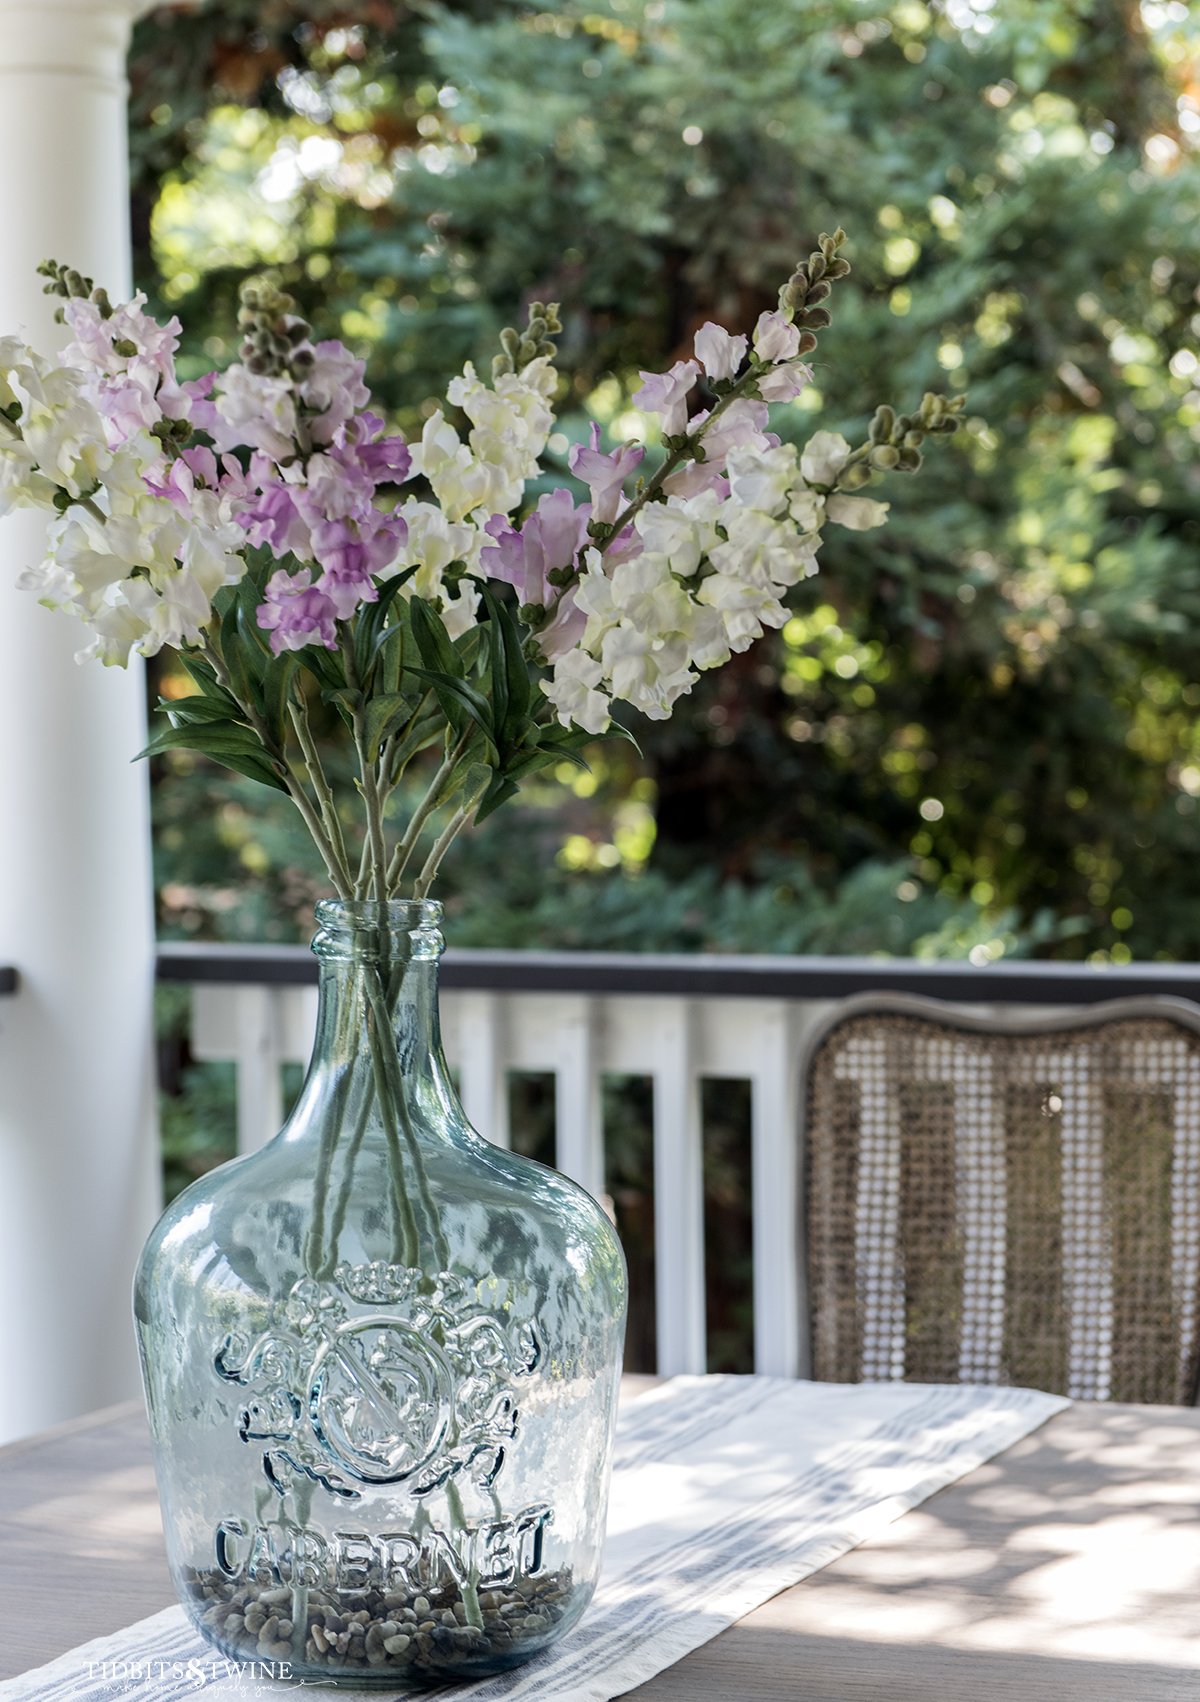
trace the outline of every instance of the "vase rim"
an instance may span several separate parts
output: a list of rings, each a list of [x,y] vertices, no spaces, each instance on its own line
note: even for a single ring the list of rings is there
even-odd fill
[[[400,955],[416,958],[438,958],[444,945],[439,925],[444,911],[441,902],[426,899],[364,900],[323,899],[315,907],[317,930],[312,942],[312,950],[320,958],[375,958],[378,954],[381,935],[386,935],[391,946],[402,945]]]

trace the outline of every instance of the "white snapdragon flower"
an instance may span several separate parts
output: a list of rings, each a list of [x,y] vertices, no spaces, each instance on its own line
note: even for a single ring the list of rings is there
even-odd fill
[[[79,663],[95,658],[108,666],[127,667],[132,650],[144,640],[146,632],[145,624],[126,602],[122,600],[98,609],[89,619],[88,623],[93,635],[91,642],[78,652],[75,659]]]
[[[826,509],[826,498],[820,493],[812,490],[803,485],[798,485],[792,490],[789,508],[789,514],[803,533],[816,534],[824,522]]]
[[[608,728],[610,720],[610,699],[600,688],[603,677],[603,669],[598,661],[581,649],[575,648],[566,652],[556,661],[551,679],[542,682],[542,690],[555,708],[561,725],[568,726],[573,723],[592,734],[599,735]]]
[[[741,506],[773,516],[779,514],[787,504],[789,492],[797,477],[797,450],[793,444],[780,444],[763,452],[740,449],[730,453],[726,467],[732,500]]]
[[[754,352],[761,360],[774,363],[790,360],[796,356],[799,350],[800,331],[781,310],[765,310],[759,317],[753,335]]]
[[[703,432],[702,442],[706,458],[703,467],[723,468],[727,457],[735,452],[764,453],[776,444],[777,439],[767,434],[768,410],[764,402],[744,396],[734,398]],[[698,416],[693,425],[703,425],[706,416]]]
[[[66,369],[52,369],[39,376],[39,382],[26,393],[20,423],[22,438],[45,476],[75,497],[92,490],[110,461],[104,424],[97,410],[82,396],[77,376]]]
[[[658,637],[630,621],[623,621],[605,634],[601,648],[601,660],[614,697],[630,703],[650,719],[659,720],[668,718],[675,701],[689,690],[696,677],[691,668],[687,641],[682,635]]]
[[[717,572],[758,586],[788,587],[816,571],[816,546],[812,540],[798,536],[792,526],[753,509],[740,508],[731,503],[727,505],[723,518],[727,539],[713,548],[709,556]]]
[[[846,465],[851,455],[851,447],[845,438],[837,433],[823,430],[814,434],[800,456],[800,470],[805,481],[810,485],[833,486]]]
[[[726,380],[735,377],[747,352],[748,340],[745,335],[732,336],[724,327],[708,320],[695,335],[694,352],[709,379]]]
[[[0,436],[0,517],[16,508],[29,506],[52,509],[55,491],[58,487],[38,470],[36,458],[21,439]]]
[[[468,522],[451,520],[440,507],[414,498],[408,498],[397,510],[407,525],[407,535],[393,563],[378,576],[385,579],[414,566],[418,570],[405,585],[404,594],[414,594],[429,599],[441,596],[445,571],[453,562],[462,561],[470,572],[477,569],[480,549],[488,543],[487,535]]]
[[[647,553],[617,563],[608,575],[601,565],[590,566],[575,591],[576,605],[588,618],[582,641],[584,647],[596,654],[608,632],[621,623],[630,624],[653,639],[685,630],[688,619],[688,595],[673,577],[668,558]]]
[[[794,400],[812,379],[812,368],[807,365],[795,361],[776,366],[762,373],[756,381],[756,389],[762,400],[771,403],[788,403]]]
[[[131,563],[108,547],[104,525],[85,512],[77,510],[57,518],[47,530],[47,557],[38,566],[27,569],[18,577],[18,586],[36,591],[41,602],[49,607],[68,609],[86,619],[104,603],[111,593],[129,574]]]
[[[717,572],[704,581],[699,593],[700,601],[717,612],[721,618],[729,648],[736,652],[744,651],[761,635],[764,627],[782,627],[788,618],[788,611],[779,599],[777,586],[754,584],[738,576]]]
[[[724,618],[718,609],[692,600],[686,637],[690,659],[694,668],[705,670],[724,665],[731,653]]]
[[[253,373],[244,365],[234,364],[225,371],[220,380],[221,389],[216,402],[217,422],[212,433],[219,449],[225,452],[241,446],[261,450],[276,461],[286,460],[296,453],[297,418],[292,384],[288,378]]]
[[[691,498],[670,497],[666,503],[651,503],[640,511],[633,524],[644,543],[647,552],[667,558],[674,573],[684,576],[694,575],[703,558],[717,541],[717,524],[721,510],[721,498],[715,490],[709,489]]]
[[[6,409],[16,402],[23,401],[32,384],[36,382],[35,375],[39,360],[29,346],[16,337],[0,337],[0,408]]]
[[[835,493],[829,497],[826,503],[826,514],[831,521],[853,530],[866,530],[885,525],[891,504],[864,497]]]
[[[493,481],[487,468],[477,460],[439,410],[424,425],[421,442],[412,450],[412,469],[427,478],[442,509],[450,520],[459,522],[476,509],[488,504]],[[496,510],[489,505],[489,513]]]
[[[470,362],[448,388],[447,397],[453,405],[461,407],[473,424],[468,442],[477,460],[486,465],[502,469],[509,482],[520,481],[521,485],[538,471],[538,461],[553,425],[553,411],[548,401],[555,384],[554,371],[546,357],[540,357],[520,373],[500,374],[493,389],[482,383]],[[495,504],[496,511],[504,511],[516,503]]]
[[[142,577],[128,579],[120,588],[125,604],[144,625],[144,633],[135,646],[143,656],[153,656],[164,647],[178,647],[181,643],[196,644],[212,612],[210,601],[197,578],[187,571],[178,571],[163,577],[157,585]]]
[[[448,635],[452,640],[462,636],[476,624],[477,613],[481,598],[480,590],[468,581],[462,580],[452,596],[444,589],[440,592],[441,618]]]

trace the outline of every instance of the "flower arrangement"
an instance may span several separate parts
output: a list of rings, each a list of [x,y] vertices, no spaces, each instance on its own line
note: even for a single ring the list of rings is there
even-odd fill
[[[554,425],[556,304],[530,303],[526,329],[505,331],[487,383],[469,363],[412,445],[372,412],[362,364],[338,341],[317,341],[289,297],[268,281],[243,287],[241,359],[222,373],[180,383],[174,362],[180,323],[156,323],[140,295],[118,308],[87,277],[51,261],[42,268],[71,338],[52,361],[13,338],[0,339],[0,514],[22,504],[51,512],[46,558],[20,578],[49,606],[74,614],[91,636],[81,655],[113,665],[175,647],[195,684],[195,694],[159,704],[169,722],[142,754],[189,748],[291,796],[342,899],[425,897],[454,836],[513,796],[526,776],[565,759],[581,764],[590,738],[624,734],[615,705],[663,719],[698,678],[785,621],[788,590],[815,571],[824,526],[882,526],[889,505],[859,493],[876,475],[917,470],[925,436],[955,431],[964,399],[927,394],[912,415],[880,406],[861,445],[820,429],[801,450],[769,430],[769,408],[801,393],[834,284],[850,271],[841,230],[821,238],[748,337],[707,322],[668,373],[644,373],[633,404],[658,424],[657,460],[638,442],[603,448],[598,427],[570,453],[569,467],[590,501],[563,485],[525,505]],[[362,847],[352,845],[309,721],[315,695],[336,707],[353,745],[363,820]],[[393,824],[389,805],[410,764],[433,746],[427,787],[406,822]]]

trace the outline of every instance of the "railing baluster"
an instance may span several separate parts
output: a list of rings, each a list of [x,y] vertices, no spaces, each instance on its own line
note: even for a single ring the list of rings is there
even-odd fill
[[[753,1023],[754,1033],[748,1036],[747,1057],[754,1059],[751,1085],[752,1195],[754,1302],[754,1367],[759,1374],[795,1377],[802,1364],[801,1268],[798,1213],[799,1139],[798,1051],[792,1010],[781,1002],[742,1012],[741,1020]]]
[[[507,1148],[510,1143],[506,1041],[504,1013],[497,994],[482,991],[458,993],[458,1043],[461,1099],[468,1119],[479,1134],[495,1144]]]
[[[604,1192],[605,1172],[601,1102],[601,1075],[596,1032],[596,1012],[592,999],[561,1000],[562,1010],[555,1028],[556,1076],[556,1167],[599,1200]]]
[[[194,988],[192,1046],[196,1058],[236,1063],[237,1095],[237,1146],[239,1154],[257,1150],[278,1132],[283,1119],[279,990],[271,986],[204,984]]]
[[[662,1377],[706,1370],[706,1309],[703,1220],[703,1160],[700,1090],[693,1044],[693,1011],[688,1000],[655,1001],[656,1038],[653,1077],[655,1240],[658,1370]]]

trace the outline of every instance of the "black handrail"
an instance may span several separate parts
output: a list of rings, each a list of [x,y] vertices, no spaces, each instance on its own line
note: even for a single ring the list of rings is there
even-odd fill
[[[16,969],[8,966],[0,966],[0,995],[16,993],[18,986],[18,975]]]
[[[445,988],[482,991],[829,1000],[864,992],[915,993],[962,1002],[1018,1004],[1089,1004],[1113,998],[1152,994],[1200,1001],[1200,964],[1139,963],[1100,965],[1022,960],[977,966],[958,960],[922,960],[897,958],[538,952],[451,948],[443,958],[441,980]],[[160,981],[278,986],[315,984],[317,964],[306,947],[165,942],[158,947],[157,971]]]

